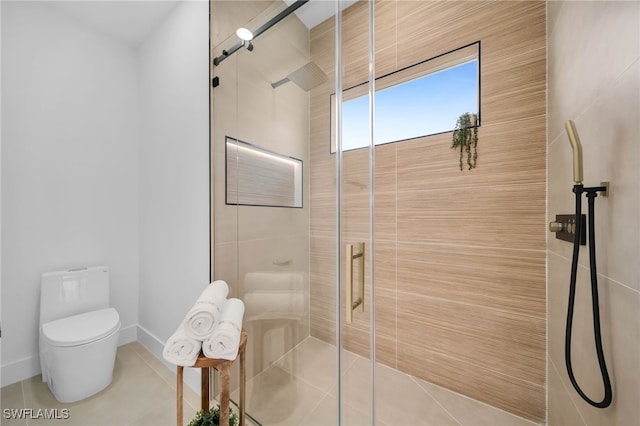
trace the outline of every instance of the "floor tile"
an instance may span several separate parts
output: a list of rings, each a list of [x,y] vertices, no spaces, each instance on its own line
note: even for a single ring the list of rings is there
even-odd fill
[[[58,403],[39,375],[2,389],[2,408],[29,408],[68,409],[70,417],[63,422],[67,426],[151,426],[174,425],[176,416],[175,373],[139,343],[134,342],[118,348],[113,381],[106,389],[90,398],[70,404]],[[247,413],[260,421],[263,426],[281,425],[328,426],[336,424],[335,346],[310,337],[274,364],[247,382]],[[530,422],[502,411],[417,379],[378,363],[376,369],[376,426],[391,425],[479,425],[532,426]],[[343,383],[343,424],[351,426],[371,424],[371,364],[367,359],[345,351],[345,369]],[[199,395],[185,384],[184,425],[193,419],[200,404]],[[1,419],[6,426],[60,425],[62,420],[33,419],[28,421]],[[231,394],[233,400],[238,401],[238,390]],[[253,426],[252,422],[247,418],[247,426]]]
[[[152,408],[169,401],[175,401],[175,392],[130,348],[123,346],[118,350],[112,383],[105,389],[92,397],[73,403],[61,403],[57,401],[49,390],[47,384],[42,382],[40,375],[23,381],[25,400],[25,405],[30,408],[65,408],[69,410],[69,419],[65,420],[65,425],[79,425],[83,426],[100,425],[125,425],[133,419],[137,418]],[[29,421],[29,425],[36,424],[60,424],[60,420],[35,419]]]
[[[176,376],[176,367],[170,368],[161,360],[157,358],[141,344],[138,342],[133,342],[129,344],[149,367],[165,381],[171,390],[176,391],[176,385],[177,381]],[[200,396],[189,386],[183,385],[184,402],[190,404],[191,407],[199,407],[200,403]]]
[[[151,408],[140,417],[127,425],[128,426],[174,426],[176,423],[176,401],[172,400]],[[195,418],[196,410],[189,405],[185,404],[183,408],[183,424],[188,425],[191,420]]]
[[[419,426],[426,425],[454,425],[458,424],[448,413],[407,374],[395,370],[381,364],[376,365],[376,390],[375,394],[376,406],[376,419],[386,424]],[[362,412],[369,412],[371,408],[371,366],[369,360],[359,357],[356,361],[347,371],[343,380],[343,399],[345,403]]]
[[[537,424],[532,422],[464,396],[435,385],[429,383],[419,379],[414,378],[415,382],[437,401],[455,420],[464,426],[534,426]]]
[[[337,402],[335,396],[330,395],[326,395],[321,402],[300,424],[302,426],[324,426],[337,424],[337,419],[336,406]],[[350,426],[371,426],[371,421],[370,411],[365,412],[356,409],[348,404],[344,404],[343,411],[343,424]],[[378,426],[386,426],[379,419],[374,423]]]
[[[19,419],[4,421],[4,418],[2,422],[0,422],[3,426],[28,426],[27,420],[25,419]]]
[[[378,365],[376,369],[376,408],[377,418],[388,424],[401,424],[418,426],[423,425],[457,425],[458,423],[428,394],[408,375],[383,365]]]
[[[12,417],[20,414],[13,412],[5,413],[5,409],[16,410],[25,408],[23,393],[22,388],[22,383],[18,382],[4,387],[1,390],[0,403],[2,410],[2,416],[0,419],[0,423],[4,426],[27,426],[27,419],[22,419]]]
[[[336,385],[336,378],[337,374],[336,365],[337,364],[335,346],[313,337],[309,337],[300,344],[286,354],[274,364],[279,367],[300,378],[323,391],[327,392]],[[356,359],[355,355],[345,351],[345,367],[350,367]]]
[[[4,387],[2,387],[1,392],[0,400],[1,408],[4,409],[25,408],[21,381]]]
[[[290,374],[278,366],[273,365],[247,382],[247,410],[250,414],[264,425],[298,425],[321,401],[325,393]],[[232,393],[231,398],[237,401],[238,391]]]

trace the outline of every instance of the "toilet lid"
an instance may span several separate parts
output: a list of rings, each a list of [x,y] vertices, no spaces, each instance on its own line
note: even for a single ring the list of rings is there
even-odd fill
[[[118,313],[114,308],[107,308],[76,315],[49,322],[42,325],[42,335],[45,340],[52,345],[57,346],[75,346],[84,344],[98,340],[110,334],[120,327],[120,321]]]

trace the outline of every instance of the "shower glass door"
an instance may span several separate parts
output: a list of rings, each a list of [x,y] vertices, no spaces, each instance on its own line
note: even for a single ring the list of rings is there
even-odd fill
[[[347,425],[364,425],[375,424],[374,402],[375,368],[375,295],[373,289],[374,276],[373,269],[375,252],[373,201],[374,187],[373,102],[374,84],[371,52],[372,42],[371,35],[374,2],[361,1],[350,6],[335,18],[339,26],[337,45],[344,46],[348,44],[349,49],[340,49],[337,68],[340,76],[335,86],[335,99],[331,107],[335,109],[335,126],[331,145],[337,162],[338,235],[339,239],[336,249],[339,253],[340,281],[340,311],[337,315],[340,326],[339,340],[340,370],[340,423]]]
[[[212,277],[228,282],[231,297],[242,299],[245,305],[244,326],[248,334],[247,359],[247,411],[249,424],[358,425],[373,423],[373,314],[372,269],[374,249],[372,235],[372,165],[370,112],[369,55],[370,2],[349,3],[319,2],[333,6],[324,20],[314,23],[305,22],[295,13],[288,14],[289,5],[296,2],[211,1],[211,59],[218,58],[211,71],[212,127],[211,131]],[[359,117],[355,127],[343,127],[343,106],[353,105],[355,100]],[[356,52],[339,52],[343,37],[356,38],[361,48]],[[235,32],[243,27],[259,35],[244,43]],[[344,149],[343,140],[363,139],[366,146],[356,149]],[[238,402],[237,371],[232,371],[232,400]],[[345,88],[358,85],[358,89],[343,97]],[[301,2],[299,12],[317,4]]]

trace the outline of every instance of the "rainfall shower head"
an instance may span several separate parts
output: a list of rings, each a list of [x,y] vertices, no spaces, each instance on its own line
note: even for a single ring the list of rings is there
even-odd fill
[[[312,62],[310,62],[294,71],[284,78],[271,84],[274,89],[290,81],[293,82],[305,91],[309,91],[313,88],[323,83],[328,79],[325,73],[319,66]]]

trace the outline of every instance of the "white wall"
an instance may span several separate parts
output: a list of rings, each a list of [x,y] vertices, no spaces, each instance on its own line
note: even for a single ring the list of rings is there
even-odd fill
[[[111,271],[111,303],[119,311],[124,329],[136,325],[138,314],[138,162],[138,80],[136,51],[86,28],[78,22],[61,14],[44,2],[2,2],[2,338],[2,386],[38,373],[38,328],[40,277],[43,272],[89,265],[108,265]]]
[[[209,3],[202,1],[180,3],[171,14],[139,48],[141,134],[139,154],[140,186],[140,284],[139,323],[142,329],[139,339],[157,355],[161,346],[174,331],[209,281],[209,88],[208,43]]]
[[[184,2],[136,49],[115,41],[63,14],[44,2],[3,2],[2,25],[2,183],[2,323],[3,327],[2,386],[39,373],[37,332],[39,306],[40,276],[42,272],[103,263],[111,268],[113,304],[120,313],[123,325],[121,343],[136,338],[136,324],[140,326],[139,338],[158,356],[162,346],[209,280],[209,142],[208,5],[207,1]]]
[[[2,339],[1,338],[1,322],[2,318],[1,311],[2,289],[1,291],[2,275],[2,252],[1,248],[2,246],[0,243],[0,364],[1,362],[1,355],[2,351],[1,346]],[[0,196],[0,242],[2,238],[2,229],[1,225],[2,219],[2,201]],[[2,186],[2,161],[1,148],[0,151],[0,189]],[[2,32],[2,2],[0,2],[0,35]],[[1,45],[0,48],[0,82],[2,75],[2,64]],[[0,133],[2,128],[2,117],[1,110],[2,112],[1,102],[0,103]],[[0,100],[2,97],[2,86],[0,83]],[[1,146],[1,136],[0,138],[0,148]],[[1,195],[1,188],[0,193]]]

